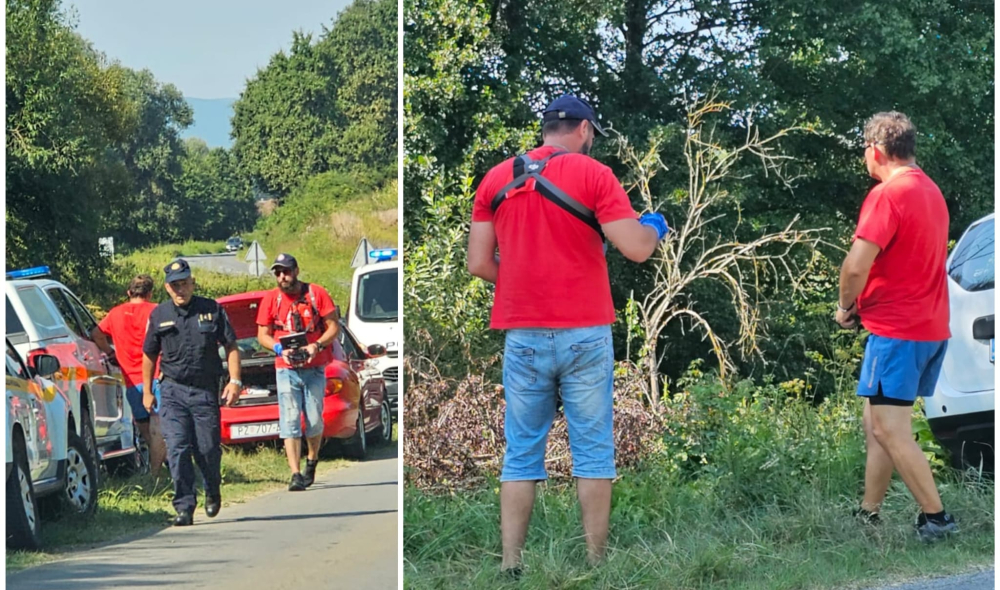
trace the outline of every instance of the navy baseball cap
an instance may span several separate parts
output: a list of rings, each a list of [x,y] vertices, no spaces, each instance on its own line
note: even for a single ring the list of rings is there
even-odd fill
[[[604,136],[608,135],[596,120],[596,116],[594,111],[590,104],[585,100],[572,95],[564,95],[555,99],[543,112],[543,122],[547,122],[555,120],[585,120],[589,121],[597,132]]]
[[[169,283],[185,279],[191,277],[191,270],[187,261],[181,258],[176,258],[164,268],[165,275],[165,282]]]
[[[296,259],[291,254],[281,253],[276,258],[270,268],[272,271],[276,268],[282,268],[293,269],[298,268]]]

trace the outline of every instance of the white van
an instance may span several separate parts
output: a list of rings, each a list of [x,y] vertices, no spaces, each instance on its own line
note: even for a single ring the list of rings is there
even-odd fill
[[[360,267],[354,271],[347,314],[347,326],[365,346],[378,343],[386,348],[387,354],[374,360],[375,367],[382,373],[393,412],[397,412],[399,371],[400,367],[399,351],[402,335],[399,318],[399,278],[402,263],[397,259],[398,249],[371,250],[368,257],[377,261]]]

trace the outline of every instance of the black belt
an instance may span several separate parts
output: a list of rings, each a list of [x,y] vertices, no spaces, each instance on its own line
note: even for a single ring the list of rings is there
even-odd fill
[[[164,375],[163,377],[163,381],[168,381],[176,384],[199,389],[203,389],[207,391],[211,391],[216,388],[217,388],[219,381],[218,379],[207,381],[203,379],[199,380],[195,379],[189,380],[182,380]]]

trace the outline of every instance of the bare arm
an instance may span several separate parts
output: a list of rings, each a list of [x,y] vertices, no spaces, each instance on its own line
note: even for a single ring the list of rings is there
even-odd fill
[[[228,369],[231,381],[239,381],[241,373],[241,362],[239,350],[236,342],[232,342],[224,346],[227,356]]]
[[[326,327],[324,332],[317,341],[317,344],[321,344],[325,347],[331,345],[339,331],[339,326],[336,318],[336,314],[333,313],[323,317]]]
[[[492,222],[472,222],[469,239],[468,254],[468,267],[470,274],[492,283],[496,284],[499,267],[496,256],[497,240],[494,227]]]
[[[609,241],[629,260],[639,263],[645,262],[656,250],[659,240],[658,234],[656,229],[639,223],[638,219],[628,218],[614,221],[601,225],[602,230]]]
[[[96,326],[92,330],[90,334],[91,338],[101,351],[110,357],[112,357],[114,352],[112,349],[106,333],[99,327]]]
[[[843,308],[850,309],[866,285],[871,268],[880,250],[878,245],[858,237],[854,242],[842,265],[840,279],[839,305]]]
[[[275,340],[272,334],[272,330],[270,326],[266,326],[258,325],[258,334],[257,338],[260,345],[264,348],[270,350],[274,350]]]

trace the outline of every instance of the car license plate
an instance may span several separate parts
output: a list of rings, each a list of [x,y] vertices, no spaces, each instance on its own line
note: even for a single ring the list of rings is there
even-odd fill
[[[279,435],[279,429],[278,422],[239,424],[234,424],[231,428],[231,439],[241,439],[252,438],[275,435]]]

